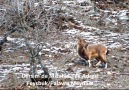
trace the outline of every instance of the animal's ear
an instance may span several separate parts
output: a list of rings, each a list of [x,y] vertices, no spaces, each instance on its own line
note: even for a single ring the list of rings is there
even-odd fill
[[[82,41],[81,40],[80,36],[76,36],[77,43],[78,42]]]
[[[81,42],[85,42],[86,44],[86,42],[82,37],[78,36],[77,35],[77,40]]]
[[[78,33],[76,36],[77,41],[78,40],[82,39],[81,38],[81,37]]]
[[[78,40],[82,40],[81,39],[78,35],[77,38]]]
[[[81,36],[78,35],[77,38],[77,40],[83,40]]]

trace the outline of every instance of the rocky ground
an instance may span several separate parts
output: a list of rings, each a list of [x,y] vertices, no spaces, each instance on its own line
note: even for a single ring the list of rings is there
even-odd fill
[[[33,85],[29,83],[29,85],[25,85],[23,84],[29,82],[29,78],[23,78],[22,75],[27,74],[28,74],[29,70],[28,58],[24,52],[25,48],[24,41],[24,39],[20,38],[16,38],[12,36],[8,37],[8,42],[5,43],[3,47],[2,53],[0,56],[0,79],[1,83],[0,84],[0,88],[7,88],[11,87],[16,88],[14,87],[21,88],[48,88],[52,89],[63,88],[67,89],[68,88],[74,89],[78,88],[83,89],[129,89],[128,82],[129,84],[129,54],[128,56],[129,50],[129,31],[128,20],[129,18],[127,14],[128,12],[129,14],[128,7],[124,8],[112,7],[108,7],[108,9],[98,8],[99,12],[93,12],[93,8],[92,3],[88,2],[68,1],[63,1],[62,8],[66,12],[71,13],[72,16],[77,24],[73,23],[67,26],[68,28],[61,31],[61,32],[54,41],[46,41],[41,52],[42,61],[48,68],[50,75],[57,74],[57,76],[54,76],[53,81],[52,79],[51,85],[49,85],[45,87],[40,86],[38,87]],[[93,43],[102,44],[108,47],[109,51],[109,53],[107,56],[108,64],[108,68],[106,69],[101,66],[99,68],[93,67],[88,67],[88,66],[87,62],[79,57],[76,50],[77,38],[75,37],[79,36],[83,38],[90,43]],[[93,58],[92,63],[93,65],[97,63]],[[0,34],[2,35],[3,31],[1,31]],[[41,72],[40,68],[39,70],[39,74]],[[64,84],[59,84],[62,83]]]

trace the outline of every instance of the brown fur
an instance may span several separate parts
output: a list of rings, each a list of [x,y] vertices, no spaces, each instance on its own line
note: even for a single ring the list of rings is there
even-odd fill
[[[87,42],[80,38],[78,38],[77,50],[80,57],[84,58],[84,59],[89,61],[89,65],[90,64],[90,60],[93,58],[94,58],[99,61],[98,64],[95,65],[98,66],[101,62],[101,61],[105,63],[106,64],[107,64],[106,54],[107,52],[107,48],[105,46],[98,44],[88,44]],[[107,65],[105,65],[105,69],[107,66]]]

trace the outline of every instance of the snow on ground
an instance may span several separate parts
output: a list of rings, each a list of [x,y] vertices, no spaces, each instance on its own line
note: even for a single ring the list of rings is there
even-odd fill
[[[72,75],[81,77],[83,71],[85,70],[89,71],[88,74],[89,76],[89,73],[95,73],[95,75],[96,75],[100,74],[100,76],[98,76],[96,80],[96,77],[93,82],[92,79],[83,79],[85,80],[81,79],[79,80],[83,83],[84,82],[87,84],[89,84],[91,85],[86,88],[91,88],[92,84],[94,84],[94,86],[100,86],[111,87],[111,84],[113,83],[107,82],[105,85],[106,80],[102,81],[105,74],[105,76],[104,80],[107,77],[117,77],[113,76],[113,72],[112,72],[109,67],[109,70],[105,71],[104,70],[99,68],[95,69],[94,68],[90,69],[89,70],[88,66],[84,66],[78,67],[80,66],[73,66],[76,64],[72,62],[66,63],[59,65],[54,64],[57,63],[55,59],[54,61],[52,58],[53,57],[53,53],[56,54],[60,54],[64,55],[69,53],[66,53],[62,54],[62,53],[58,51],[63,50],[67,49],[65,48],[72,50],[72,51],[76,56],[76,49],[73,47],[76,46],[76,37],[76,36],[80,36],[89,42],[94,43],[100,43],[105,45],[109,48],[111,49],[115,49],[128,45],[129,45],[128,39],[129,41],[129,35],[126,33],[121,34],[119,33],[115,33],[109,30],[101,30],[98,28],[92,26],[82,25],[84,24],[80,21],[77,22],[79,22],[81,27],[86,28],[86,30],[68,29],[64,30],[62,33],[68,36],[73,37],[75,38],[74,40],[72,41],[67,41],[67,40],[62,42],[58,40],[54,42],[53,41],[53,45],[59,43],[60,45],[61,46],[53,46],[49,43],[45,43],[41,52],[40,53],[41,56],[44,53],[46,57],[48,57],[51,59],[43,60],[43,61],[48,68],[50,72],[50,74],[57,73],[58,75],[62,74],[68,77]],[[25,74],[29,72],[29,64],[28,64],[22,63],[24,64],[8,65],[1,64],[0,69],[0,81],[2,81],[6,75],[10,72],[13,72],[17,74],[19,73],[19,74],[23,73]],[[104,10],[104,12],[109,13],[107,12],[112,12],[112,13],[111,17],[107,17],[105,20],[105,21],[115,23],[116,26],[117,20],[118,19],[114,18],[112,21],[112,17],[118,17],[121,20],[128,20],[128,16],[127,15],[128,11],[127,10],[123,10],[118,12],[116,11],[112,11]],[[14,38],[8,37],[7,40],[16,44],[18,44],[17,46],[23,47],[25,46],[24,39],[18,38]],[[80,85],[72,84],[68,84],[68,87],[84,88],[82,87],[84,86]],[[80,3],[85,2],[91,3],[90,0],[75,0]],[[62,1],[66,4],[74,4],[77,2],[71,1]],[[11,46],[10,43],[6,45],[9,45],[8,49],[5,52],[9,50],[10,50],[13,52],[10,47]],[[30,41],[30,44],[33,45],[36,43],[34,41]],[[73,81],[77,78],[71,77],[70,80],[70,81],[74,80]],[[66,69],[71,68],[72,68],[71,72]],[[37,71],[40,73],[42,73],[41,69]],[[47,0],[43,1],[47,4]],[[39,3],[35,3],[35,6],[39,5],[37,4]],[[61,44],[65,44],[63,48]],[[99,18],[100,15],[99,14],[97,18]],[[61,60],[63,61],[64,59],[62,58]],[[116,69],[116,68],[118,67],[112,67]],[[88,6],[86,7],[90,7],[92,6]],[[67,57],[68,55],[66,55],[66,59]],[[112,58],[116,58],[115,56]],[[102,75],[104,76],[101,77],[101,75]],[[122,43],[120,41],[121,39]],[[72,55],[71,57],[73,58]],[[103,74],[100,73],[105,73]],[[70,55],[72,54],[68,54]]]

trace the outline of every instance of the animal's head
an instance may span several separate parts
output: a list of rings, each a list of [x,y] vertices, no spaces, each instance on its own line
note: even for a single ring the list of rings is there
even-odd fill
[[[86,45],[86,41],[83,39],[79,37],[77,37],[78,41],[78,45],[85,46]]]

